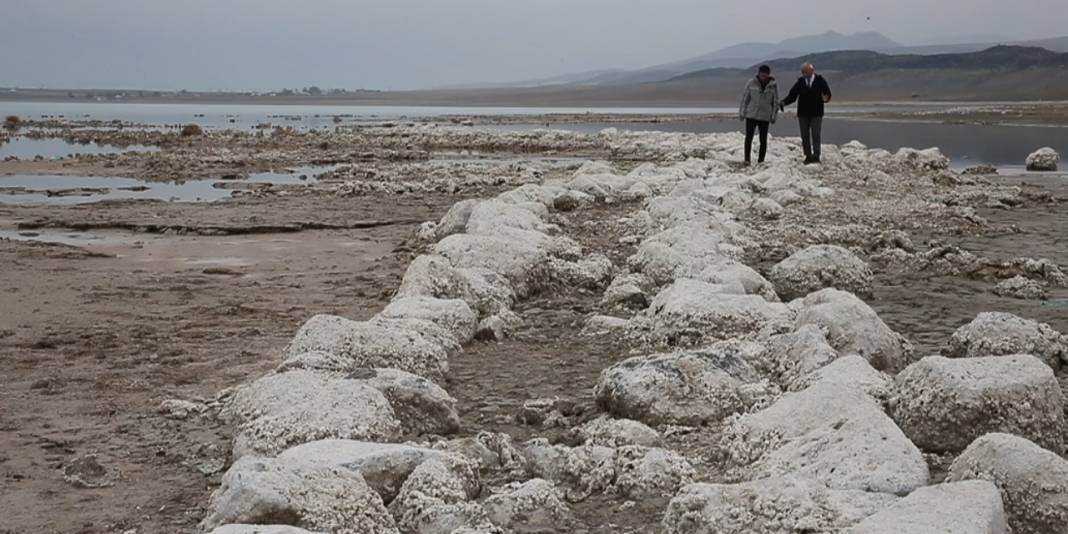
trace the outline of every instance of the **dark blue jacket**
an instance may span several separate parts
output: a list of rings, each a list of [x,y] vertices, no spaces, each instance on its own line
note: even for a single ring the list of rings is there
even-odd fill
[[[813,83],[809,86],[805,77],[799,78],[790,91],[787,97],[783,100],[782,105],[787,106],[797,101],[797,115],[809,117],[814,116],[823,116],[825,108],[824,103],[824,96],[830,101],[831,92],[826,80],[820,75],[816,73]]]

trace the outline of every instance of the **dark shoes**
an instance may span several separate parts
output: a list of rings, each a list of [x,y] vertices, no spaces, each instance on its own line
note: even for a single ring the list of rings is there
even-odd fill
[[[822,162],[821,161],[819,157],[806,157],[804,161],[804,165],[816,164],[820,164]]]

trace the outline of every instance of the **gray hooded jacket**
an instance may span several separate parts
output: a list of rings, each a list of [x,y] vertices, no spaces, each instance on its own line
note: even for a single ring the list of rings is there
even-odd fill
[[[773,77],[768,83],[766,87],[762,87],[758,78],[754,77],[747,84],[743,93],[739,113],[739,119],[752,119],[760,121],[776,122],[779,109],[779,101],[776,81]]]

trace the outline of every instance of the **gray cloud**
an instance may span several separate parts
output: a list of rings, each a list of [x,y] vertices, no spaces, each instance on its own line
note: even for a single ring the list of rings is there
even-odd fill
[[[312,85],[327,87],[406,88],[531,78],[602,68],[632,68],[685,58],[744,41],[772,41],[834,29],[842,32],[879,31],[901,42],[926,42],[964,34],[991,34],[1022,38],[1044,37],[1068,33],[1068,13],[1062,0],[897,0],[812,0],[802,3],[760,0],[371,0],[227,0],[1,0],[5,27],[0,34],[0,85],[71,87],[109,87],[217,89],[267,89]]]

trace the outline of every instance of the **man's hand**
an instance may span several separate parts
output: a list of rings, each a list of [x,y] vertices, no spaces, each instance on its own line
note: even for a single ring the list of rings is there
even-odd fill
[[[823,94],[822,96],[824,104],[825,103],[829,103],[831,99],[831,95],[827,94]]]

